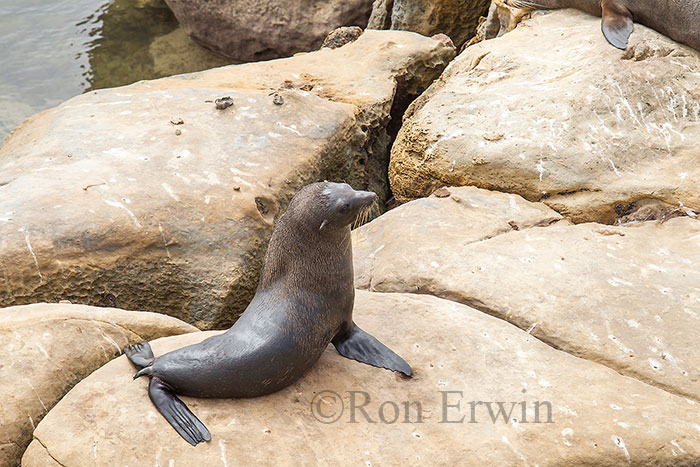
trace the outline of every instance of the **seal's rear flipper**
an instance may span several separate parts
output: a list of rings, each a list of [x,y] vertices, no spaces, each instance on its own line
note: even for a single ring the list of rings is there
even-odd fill
[[[141,369],[151,365],[154,360],[154,355],[149,343],[145,341],[124,347],[123,351],[135,367]]]
[[[629,37],[633,31],[634,27],[633,19],[631,13],[625,7],[615,4],[615,0],[604,0],[601,5],[602,7],[602,18],[601,29],[608,42],[617,48],[624,50],[627,46]]]
[[[352,331],[335,337],[332,342],[340,354],[345,357],[351,359],[374,366],[388,369],[394,371],[398,371],[408,376],[412,375],[411,367],[399,356],[375,338],[362,330],[357,325],[353,325]]]
[[[196,446],[199,442],[210,441],[211,437],[209,431],[193,413],[189,409],[174,393],[169,386],[157,377],[152,377],[149,386],[149,394],[150,398],[158,410],[183,438],[192,445]]]

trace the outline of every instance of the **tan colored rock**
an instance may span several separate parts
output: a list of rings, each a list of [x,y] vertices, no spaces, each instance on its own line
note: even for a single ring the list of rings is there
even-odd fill
[[[628,51],[619,51],[607,43],[600,30],[600,19],[574,10],[562,10],[543,14],[539,13],[502,37],[468,47],[409,109],[392,150],[390,177],[393,192],[401,201],[425,196],[441,185],[467,185],[519,194],[532,202],[540,200],[577,222],[593,221],[611,223],[635,210],[639,204],[655,203],[663,211],[682,205],[694,211],[700,208],[700,53],[675,43],[642,25],[636,25]]]
[[[0,309],[0,401],[0,465],[7,466],[18,465],[23,452],[30,442],[34,428],[51,408],[78,382],[119,354],[125,345],[154,338],[197,331],[194,327],[162,314],[64,304],[35,304]]]
[[[185,31],[194,39],[204,46],[221,54],[238,60],[249,61],[265,60],[290,56],[295,53],[318,49],[326,35],[334,29],[343,26],[366,26],[371,12],[372,0],[327,0],[322,2],[315,0],[294,1],[260,0],[213,2],[201,0],[165,0]]]
[[[394,0],[374,0],[373,3],[371,15],[369,19],[367,27],[370,29],[391,29],[391,16]]]
[[[388,197],[387,171],[389,134],[386,129],[393,113],[400,114],[409,101],[434,79],[454,54],[454,49],[438,41],[407,32],[370,31],[344,47],[271,62],[231,66],[82,95],[26,121],[0,148],[0,262],[13,267],[0,269],[0,305],[67,299],[93,305],[103,293],[113,293],[118,307],[166,313],[202,327],[228,327],[252,297],[267,242],[276,219],[299,188],[316,180],[345,180],[356,188],[376,191],[382,201]],[[217,111],[213,99],[231,96],[234,106]],[[274,105],[274,92],[283,97],[284,105]]]
[[[443,33],[450,37],[458,48],[474,35],[480,17],[486,14],[489,8],[490,0],[375,0],[370,18],[367,27],[373,29],[389,29],[413,31],[428,36]]]
[[[412,278],[438,271],[442,264],[459,260],[460,249],[470,244],[494,237],[517,229],[522,230],[562,221],[561,216],[541,203],[531,203],[516,195],[488,191],[470,187],[442,188],[428,198],[422,198],[400,206],[386,213],[375,220],[353,231],[353,252],[355,271],[355,288],[382,290],[384,281],[393,284],[401,281],[408,276]],[[405,283],[402,292],[426,293],[423,282]]]
[[[463,213],[470,211],[468,202],[459,211],[450,198],[413,201],[392,211],[355,231],[353,236],[356,286],[380,292],[421,292],[461,302],[508,321],[555,347],[583,358],[602,363],[621,373],[684,396],[700,401],[700,352],[696,344],[700,321],[700,273],[694,265],[700,263],[700,221],[686,217],[673,219],[664,223],[646,222],[617,227],[591,223],[572,226],[560,222],[547,227],[528,228],[524,222],[519,231],[506,231],[505,199],[488,207],[500,219],[487,222],[498,227],[489,232]],[[505,198],[504,194],[492,194],[493,199]],[[472,217],[487,217],[479,212]]]
[[[49,455],[64,466],[167,465],[173,460],[176,465],[365,465],[543,465],[689,465],[700,461],[700,409],[683,399],[621,375],[607,368],[557,351],[509,324],[459,304],[429,296],[357,292],[355,319],[359,324],[413,364],[415,377],[409,381],[392,373],[343,358],[330,346],[315,367],[297,383],[273,395],[251,399],[183,399],[211,431],[212,441],[192,448],[173,430],[150,403],[145,380],[130,381],[133,369],[124,357],[114,360],[83,381],[48,414],[34,433],[36,440],[23,458],[23,467],[43,466]],[[157,355],[207,336],[203,333],[157,340],[152,345]],[[504,422],[497,403],[502,401],[505,412],[514,409]],[[540,408],[539,423],[535,423],[535,406]],[[472,424],[470,404],[473,400],[475,410]],[[365,394],[371,399],[365,407]],[[368,418],[358,409],[361,404]]]

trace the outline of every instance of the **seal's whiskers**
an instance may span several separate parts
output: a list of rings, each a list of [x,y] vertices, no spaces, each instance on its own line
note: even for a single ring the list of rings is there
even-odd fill
[[[372,216],[374,210],[379,208],[375,200],[373,204],[361,210],[358,214],[355,220],[352,224],[351,229],[353,230],[365,224]]]

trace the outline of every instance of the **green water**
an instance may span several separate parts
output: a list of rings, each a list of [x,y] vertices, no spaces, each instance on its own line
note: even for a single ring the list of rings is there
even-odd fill
[[[200,47],[185,36],[173,15],[162,0],[0,0],[0,141],[24,119],[88,90],[124,85],[143,79],[149,79],[224,65],[231,62]]]

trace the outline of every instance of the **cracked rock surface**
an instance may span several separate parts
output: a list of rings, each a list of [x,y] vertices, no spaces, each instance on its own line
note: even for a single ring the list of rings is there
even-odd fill
[[[437,187],[466,185],[518,194],[531,201],[541,201],[576,222],[596,221],[610,224],[643,208],[654,212],[643,214],[644,218],[663,218],[666,211],[678,208],[700,210],[700,52],[676,43],[637,23],[626,52],[608,45],[600,30],[600,19],[572,9],[536,14],[505,35],[470,46],[449,65],[439,80],[409,107],[392,152],[389,175],[392,190],[400,202],[428,195]]]
[[[225,67],[81,95],[25,121],[0,148],[0,262],[14,267],[0,270],[0,306],[64,299],[93,305],[105,292],[115,296],[117,307],[166,313],[203,328],[229,327],[253,296],[263,255],[275,221],[299,188],[317,180],[346,181],[356,188],[377,191],[381,203],[389,197],[386,176],[390,119],[400,116],[408,103],[435,79],[455,53],[452,46],[413,33],[396,31],[368,31],[355,42],[334,50],[327,49],[287,59]],[[234,105],[218,110],[213,100],[230,96]]]
[[[510,324],[458,303],[424,295],[357,292],[354,317],[359,325],[405,358],[414,368],[414,378],[407,380],[387,371],[342,358],[330,345],[319,361],[305,376],[289,387],[271,395],[249,399],[183,399],[209,429],[213,439],[192,449],[163,419],[148,398],[145,379],[131,380],[133,369],[125,357],[115,359],[78,384],[42,421],[23,459],[23,467],[54,465],[74,466],[157,465],[269,465],[271,458],[281,465],[341,465],[352,459],[364,464],[381,465],[594,465],[688,465],[700,463],[700,408],[679,397],[627,377],[601,365],[558,351]],[[212,332],[158,339],[152,345],[155,355],[199,341]]]
[[[31,441],[34,428],[61,398],[78,382],[118,355],[123,347],[129,344],[161,337],[192,332],[198,329],[174,318],[159,314],[67,304],[45,304],[0,308],[0,401],[0,465],[11,466],[19,464],[22,454]]]

